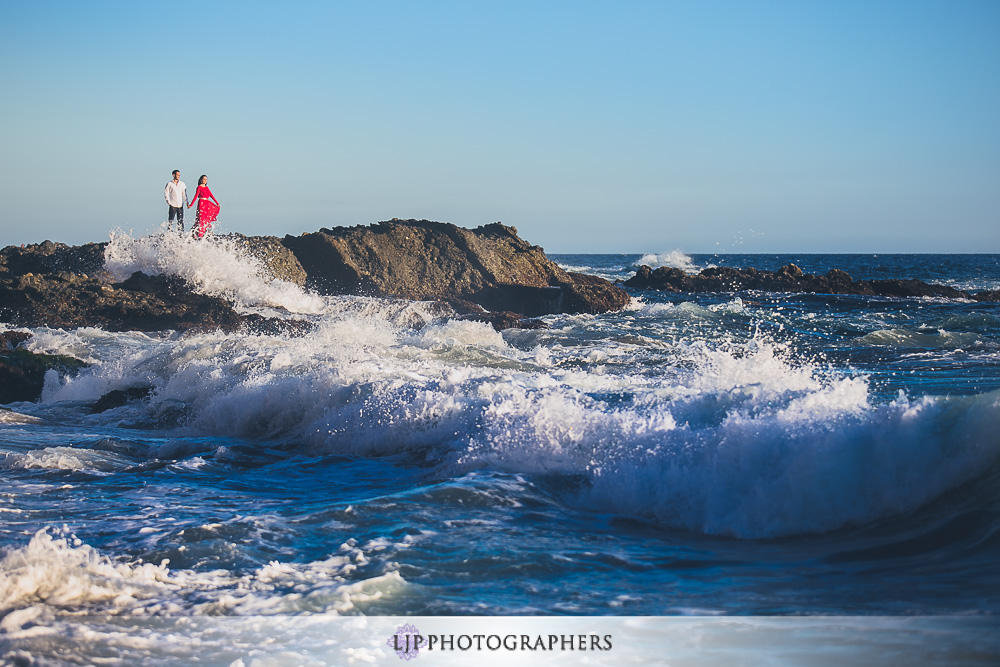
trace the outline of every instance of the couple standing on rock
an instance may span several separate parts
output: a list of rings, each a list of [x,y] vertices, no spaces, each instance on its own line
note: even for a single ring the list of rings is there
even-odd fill
[[[220,205],[207,186],[207,175],[202,175],[199,179],[194,199],[187,205],[188,209],[198,201],[195,224],[192,228],[192,234],[199,239],[203,238],[210,230],[220,210]],[[183,219],[184,212],[183,208],[187,200],[186,185],[180,179],[180,171],[175,169],[172,173],[172,180],[168,182],[165,188],[165,197],[168,204],[168,230],[172,230],[173,223],[175,216],[178,224],[178,231],[183,234],[184,230]]]

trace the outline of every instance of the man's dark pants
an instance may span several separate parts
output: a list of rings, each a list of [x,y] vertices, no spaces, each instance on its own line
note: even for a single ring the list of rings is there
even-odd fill
[[[184,215],[183,207],[174,207],[168,205],[168,230],[172,230],[172,225],[175,215],[177,219],[180,233],[184,233],[184,225],[183,221]]]

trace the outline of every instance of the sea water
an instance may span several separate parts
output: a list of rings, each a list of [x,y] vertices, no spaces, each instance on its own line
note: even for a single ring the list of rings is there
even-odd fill
[[[197,291],[230,299],[240,311],[310,321],[316,328],[306,336],[31,329],[30,351],[72,355],[91,364],[75,378],[47,377],[41,402],[10,404],[0,414],[0,620],[7,660],[57,650],[59,623],[76,618],[130,619],[366,615],[994,615],[1000,604],[1000,304],[958,300],[753,292],[681,294],[635,291],[622,313],[544,316],[545,329],[496,331],[487,324],[439,319],[422,303],[358,297],[323,297],[266,277],[258,264],[219,238],[206,242],[115,233],[107,250],[106,268],[119,280],[137,270],[183,276]],[[691,255],[551,255],[564,269],[625,279],[641,264],[676,266],[692,273],[710,265],[775,269],[792,261],[811,274],[842,268],[856,279],[915,278],[975,291],[1000,288],[1000,255]],[[151,386],[151,398],[95,414],[92,404],[109,390]],[[112,629],[77,635],[74,645],[106,646]],[[109,661],[144,649],[132,645],[107,651]]]

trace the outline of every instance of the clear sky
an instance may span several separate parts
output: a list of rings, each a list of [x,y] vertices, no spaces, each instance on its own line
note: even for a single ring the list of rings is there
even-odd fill
[[[278,235],[399,218],[426,218],[471,227],[499,220],[517,227],[522,237],[552,252],[1000,252],[1000,4],[997,0],[773,2],[468,2],[0,2],[0,245],[56,240],[72,243],[105,240],[111,228],[148,231],[167,217],[162,189],[176,167],[191,190],[203,172],[222,205],[222,230]]]

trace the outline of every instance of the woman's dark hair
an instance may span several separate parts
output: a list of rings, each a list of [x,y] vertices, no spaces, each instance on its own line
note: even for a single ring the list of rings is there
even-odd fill
[[[207,179],[207,175],[202,175],[199,177],[198,184],[199,186],[203,184],[203,182]]]

